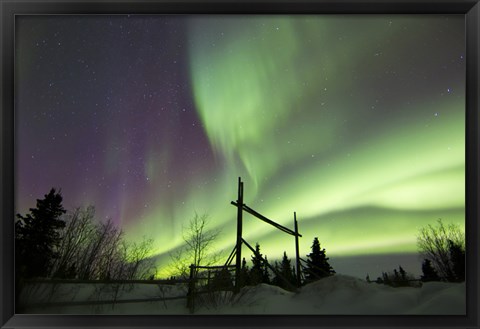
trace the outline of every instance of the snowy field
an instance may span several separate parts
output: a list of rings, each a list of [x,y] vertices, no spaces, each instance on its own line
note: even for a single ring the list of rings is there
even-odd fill
[[[382,315],[405,314],[464,315],[466,307],[465,283],[455,283],[435,282],[425,283],[419,288],[407,287],[397,288],[365,281],[357,278],[338,274],[301,287],[297,292],[288,292],[278,287],[264,284],[252,287],[245,287],[233,299],[228,291],[198,296],[194,314],[338,314],[342,315],[365,314]],[[108,300],[115,298],[119,301],[123,300],[173,297],[186,295],[186,287],[182,285],[165,285],[137,284],[121,287],[117,290],[111,285],[62,284],[55,286],[43,284],[27,290],[21,298],[35,304],[56,303],[48,307],[35,306],[27,308],[25,313],[37,314],[41,313],[56,314],[189,314],[185,298],[172,300],[94,305],[68,306],[69,302]]]

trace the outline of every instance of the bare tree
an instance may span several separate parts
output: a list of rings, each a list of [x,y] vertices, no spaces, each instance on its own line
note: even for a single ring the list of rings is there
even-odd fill
[[[93,277],[99,279],[115,279],[114,266],[116,261],[125,261],[125,260],[118,251],[123,240],[124,232],[120,229],[115,227],[113,223],[110,220],[100,226],[100,235],[102,238],[92,272]]]
[[[452,246],[464,251],[465,251],[465,238],[464,234],[457,225],[453,224],[444,225],[441,219],[437,220],[438,226],[433,226],[430,224],[420,229],[417,238],[417,245],[422,256],[426,259],[430,260],[440,276],[449,281],[454,281],[457,275],[455,270],[456,264],[455,265],[456,260],[452,258]]]
[[[218,254],[214,249],[214,242],[221,231],[214,229],[208,229],[209,219],[207,214],[199,215],[195,212],[194,217],[189,222],[187,226],[183,228],[182,237],[185,243],[184,247],[178,250],[177,252],[170,254],[176,274],[184,277],[188,276],[189,266],[192,264],[197,266],[201,265],[206,266],[212,265],[218,261]]]
[[[59,249],[60,255],[54,264],[51,276],[59,278],[100,279],[104,280],[113,279],[142,279],[156,272],[153,260],[149,258],[153,244],[153,239],[143,238],[142,242],[127,243],[124,239],[124,233],[110,220],[105,223],[98,223],[95,219],[95,209],[92,205],[85,208],[78,208],[66,214],[66,226],[62,233]]]
[[[65,214],[66,227],[61,233],[61,244],[59,247],[59,256],[56,260],[52,269],[51,276],[61,278],[74,278],[79,264],[77,263],[79,255],[84,251],[89,242],[93,239],[96,229],[93,222],[95,211],[94,207],[91,206],[84,209],[78,208]]]
[[[107,279],[112,277],[108,267],[109,263],[108,259],[112,254],[112,250],[116,250],[121,242],[122,232],[114,226],[113,222],[109,220],[105,223],[97,225],[95,235],[89,242],[89,243],[80,257],[79,275],[81,279]]]
[[[156,268],[153,259],[149,257],[152,251],[154,239],[148,238],[144,236],[142,241],[140,243],[134,242],[130,244],[126,243],[125,242],[124,246],[126,253],[126,260],[128,264],[128,271],[127,278],[130,279],[138,278],[139,279],[147,279],[152,275],[156,275]]]

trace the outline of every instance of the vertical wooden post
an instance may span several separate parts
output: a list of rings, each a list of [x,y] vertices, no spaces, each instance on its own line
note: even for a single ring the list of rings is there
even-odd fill
[[[243,183],[241,180],[241,177],[238,178],[238,188],[237,211],[237,230],[236,253],[236,257],[235,280],[235,294],[240,290],[240,284],[239,286],[240,281],[241,265],[242,260],[241,256],[242,238],[242,224],[243,202]]]
[[[300,287],[301,283],[301,275],[300,271],[301,271],[300,265],[299,248],[299,240],[298,227],[298,223],[296,217],[296,212],[294,212],[294,222],[295,238],[296,258],[296,273],[297,279],[296,277],[297,282],[297,286]]]
[[[195,278],[196,280],[194,273],[195,272],[194,268],[194,264],[190,264],[190,274],[188,287],[187,300],[187,307],[189,308],[190,312],[190,313],[194,313],[194,302],[195,304],[194,298],[195,292],[194,294],[195,288]]]

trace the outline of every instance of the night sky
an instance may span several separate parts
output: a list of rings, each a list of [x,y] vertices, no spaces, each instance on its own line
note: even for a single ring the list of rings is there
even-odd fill
[[[441,219],[465,226],[465,36],[463,15],[435,16],[145,16],[20,16],[16,24],[16,212],[24,213],[52,187],[61,188],[66,209],[94,204],[99,221],[110,218],[126,232],[127,239],[154,238],[160,273],[167,273],[168,253],[182,244],[181,231],[195,213],[208,213],[212,227],[223,230],[216,247],[229,253],[235,244],[236,210],[229,202],[236,199],[238,176],[245,184],[245,203],[264,215],[293,229],[293,211],[298,213],[301,255],[305,256],[317,235],[337,273],[375,277],[400,265],[413,274],[421,271],[416,249],[417,228]],[[293,257],[295,239],[245,214],[244,237],[252,244],[259,242],[263,253],[273,260],[284,252]]]

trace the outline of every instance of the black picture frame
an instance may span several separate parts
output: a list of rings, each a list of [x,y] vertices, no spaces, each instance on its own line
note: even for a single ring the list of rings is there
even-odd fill
[[[407,328],[435,327],[440,328],[478,328],[479,264],[478,260],[480,231],[478,227],[479,215],[478,199],[479,173],[479,94],[480,6],[477,0],[398,0],[394,1],[368,0],[301,0],[265,0],[236,2],[232,0],[179,0],[175,1],[141,0],[84,1],[80,2],[56,0],[25,1],[21,0],[0,0],[1,34],[1,91],[0,184],[1,240],[0,262],[1,266],[0,281],[0,323],[3,328],[102,328],[106,327],[131,328],[231,328],[235,327],[258,328],[274,327],[279,328],[348,328],[352,327]],[[14,32],[15,15],[30,14],[128,14],[138,14],[291,14],[462,14],[466,16],[466,189],[467,311],[465,316],[373,316],[301,315],[297,316],[267,315],[258,316],[194,315],[189,316],[85,315],[23,315],[14,313],[14,256],[13,249],[14,183]]]

